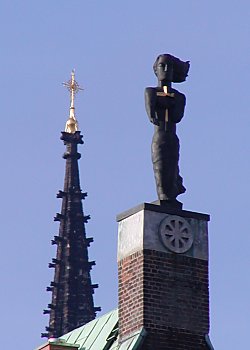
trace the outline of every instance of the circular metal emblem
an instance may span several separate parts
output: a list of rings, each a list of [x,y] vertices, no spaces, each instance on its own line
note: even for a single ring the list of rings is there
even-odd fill
[[[172,215],[173,216],[169,216],[162,221],[159,228],[159,233],[163,244],[170,250],[176,253],[183,253],[187,251],[191,248],[194,239],[192,232],[191,227],[187,221],[180,217]]]

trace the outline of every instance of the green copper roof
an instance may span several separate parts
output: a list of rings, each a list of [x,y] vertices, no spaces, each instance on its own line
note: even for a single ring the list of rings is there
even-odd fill
[[[136,332],[127,339],[121,344],[118,343],[118,339],[117,338],[114,344],[109,348],[107,349],[112,350],[134,350],[139,349],[140,345],[141,346],[146,335],[146,331],[142,328],[142,329]]]
[[[78,350],[138,350],[143,343],[144,339],[146,335],[146,331],[142,328],[131,335],[127,338],[123,340],[124,341],[119,345],[118,332],[118,310],[116,309],[74,330],[59,338],[63,340],[68,344],[74,345],[75,344],[79,345]],[[209,350],[214,350],[208,335],[205,335],[205,342]]]
[[[142,342],[145,335],[145,331],[143,329],[137,332],[132,335],[121,344],[118,344],[118,310],[116,309],[90,322],[85,325],[78,328],[68,333],[60,338],[71,344],[79,344],[79,350],[136,350]]]

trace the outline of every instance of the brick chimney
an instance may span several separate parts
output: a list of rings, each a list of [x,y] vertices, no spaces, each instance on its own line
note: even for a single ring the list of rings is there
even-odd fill
[[[79,345],[66,343],[66,342],[60,339],[56,339],[52,338],[54,339],[49,339],[49,341],[41,346],[37,349],[35,350],[77,350],[79,347]]]
[[[171,209],[158,205],[146,203],[117,216],[117,221],[119,222],[118,255],[119,285],[119,338],[121,343],[143,327],[147,334],[141,350],[202,350],[213,349],[208,337],[209,329],[209,301],[208,278],[208,236],[207,223],[209,219],[209,215],[177,209]]]

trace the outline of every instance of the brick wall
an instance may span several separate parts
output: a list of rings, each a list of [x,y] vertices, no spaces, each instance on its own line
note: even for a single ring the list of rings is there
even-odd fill
[[[167,253],[144,249],[125,258],[119,261],[118,265],[119,271],[119,319],[120,335],[121,339],[127,336],[143,326],[149,332],[143,350],[180,350],[200,350],[207,349],[207,345],[205,344],[204,335],[209,333],[209,305],[208,282],[208,261],[168,252]]]
[[[155,333],[149,333],[143,346],[140,350],[207,350],[209,349],[205,339],[204,335],[194,333],[182,330],[169,327],[165,332],[161,333],[153,332]]]
[[[119,262],[118,266],[119,282],[118,291],[119,289],[119,332],[122,337],[127,335],[133,332],[143,326],[143,300],[144,296],[143,289],[143,270],[144,272],[143,263],[143,252],[138,252],[126,258]]]

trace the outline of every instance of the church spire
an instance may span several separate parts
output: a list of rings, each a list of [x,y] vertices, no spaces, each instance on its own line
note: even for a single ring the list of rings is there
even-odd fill
[[[48,305],[48,309],[44,310],[44,314],[50,314],[49,327],[46,327],[47,333],[41,333],[45,337],[58,337],[94,319],[97,311],[101,311],[99,307],[94,307],[93,296],[94,289],[99,286],[91,283],[90,271],[95,262],[89,261],[88,254],[88,248],[93,239],[86,237],[85,225],[91,217],[89,215],[85,216],[83,210],[82,201],[88,194],[81,191],[80,184],[78,164],[78,160],[81,156],[77,149],[78,144],[83,144],[82,136],[78,128],[78,124],[75,115],[75,109],[74,102],[75,94],[81,89],[75,79],[75,74],[72,70],[70,81],[64,84],[70,92],[70,114],[64,131],[61,138],[66,146],[66,151],[63,156],[66,161],[66,165],[64,185],[64,190],[58,192],[57,197],[62,199],[61,213],[57,213],[54,220],[60,222],[59,233],[51,242],[57,246],[56,258],[53,258],[48,267],[55,268],[54,279],[46,290],[52,292],[52,302]]]

